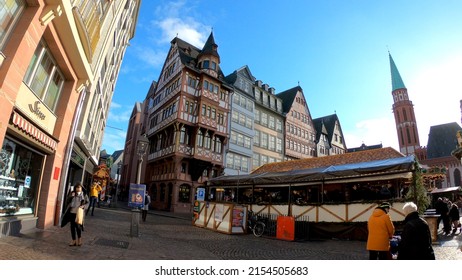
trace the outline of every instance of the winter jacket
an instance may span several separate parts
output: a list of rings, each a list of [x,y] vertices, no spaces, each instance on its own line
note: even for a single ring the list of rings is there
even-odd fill
[[[456,221],[460,219],[459,209],[458,208],[456,204],[453,204],[449,212],[449,217],[450,217],[452,221]]]
[[[435,258],[434,252],[432,246],[431,235],[429,227],[427,223],[423,218],[419,217],[418,212],[412,212],[406,216],[405,220],[405,224],[402,232],[401,239],[398,250],[398,260],[434,260]]]
[[[368,229],[367,250],[372,251],[388,251],[390,247],[390,240],[394,233],[394,226],[389,215],[384,210],[380,208],[376,208],[373,212],[368,221]]]

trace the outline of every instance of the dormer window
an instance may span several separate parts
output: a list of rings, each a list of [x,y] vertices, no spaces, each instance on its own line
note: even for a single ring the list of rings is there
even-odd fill
[[[208,60],[204,60],[202,63],[202,68],[204,69],[208,69],[209,67],[209,65],[210,61]]]

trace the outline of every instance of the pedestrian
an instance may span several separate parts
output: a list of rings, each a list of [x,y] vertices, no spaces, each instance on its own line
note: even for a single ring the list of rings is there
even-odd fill
[[[367,224],[368,230],[367,249],[369,252],[369,260],[382,260],[391,259],[390,250],[390,240],[393,236],[394,232],[394,226],[388,213],[391,206],[388,202],[383,202],[375,209],[369,219]]]
[[[86,212],[86,216],[90,210],[91,208],[91,216],[95,215],[94,214],[94,209],[97,202],[98,204],[98,196],[100,192],[102,189],[99,182],[97,181],[95,181],[90,188],[90,203],[88,208]]]
[[[82,244],[81,234],[83,230],[83,222],[79,223],[76,220],[78,211],[82,211],[82,219],[83,217],[83,211],[87,209],[89,202],[88,196],[83,193],[81,183],[76,183],[73,190],[69,195],[66,200],[67,207],[60,227],[64,227],[68,223],[70,223],[71,236],[72,240],[69,244],[69,246],[81,246]]]
[[[149,194],[147,190],[145,193],[144,206],[142,209],[142,221],[145,222],[146,222],[146,219],[149,208],[150,202],[151,204],[151,199]]]
[[[455,234],[460,224],[460,218],[459,209],[456,203],[453,203],[449,212],[449,216],[452,224],[453,230],[452,228],[452,233]]]
[[[405,215],[404,226],[401,236],[401,240],[399,244],[398,253],[398,260],[434,260],[435,257],[432,245],[431,235],[429,227],[426,221],[419,216],[417,205],[412,202],[408,202],[402,207]]]
[[[447,202],[447,198],[443,199],[439,197],[436,203],[436,213],[440,215],[440,217],[438,217],[437,224],[437,228],[439,228],[439,225],[442,220],[443,222],[443,230],[445,234],[449,234],[450,232],[449,212],[449,208]]]

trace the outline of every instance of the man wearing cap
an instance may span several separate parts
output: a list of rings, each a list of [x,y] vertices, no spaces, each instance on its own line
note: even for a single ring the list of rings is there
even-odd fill
[[[390,255],[389,251],[390,247],[390,240],[394,233],[394,226],[388,213],[391,206],[388,202],[383,202],[374,210],[368,221],[368,230],[367,249],[369,252],[369,260],[385,260],[390,259]]]
[[[398,250],[398,260],[434,260],[435,258],[434,252],[432,246],[431,235],[429,227],[426,221],[419,216],[417,205],[412,202],[407,202],[403,207],[403,211],[405,215],[405,224],[401,235],[401,239]]]

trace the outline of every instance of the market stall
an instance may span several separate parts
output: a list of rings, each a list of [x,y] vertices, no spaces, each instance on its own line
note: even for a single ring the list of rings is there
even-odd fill
[[[413,156],[406,157],[400,156],[365,162],[358,162],[320,167],[294,169],[278,172],[265,172],[246,175],[228,176],[223,176],[211,179],[206,188],[207,195],[205,205],[213,206],[208,215],[203,213],[202,226],[223,232],[232,233],[229,226],[224,226],[211,223],[211,216],[210,212],[219,207],[224,207],[223,211],[228,214],[234,205],[241,205],[257,213],[279,216],[291,216],[297,219],[309,220],[311,229],[315,226],[322,227],[327,226],[331,228],[335,225],[345,231],[351,230],[347,226],[353,227],[359,225],[363,228],[376,206],[383,201],[388,201],[393,205],[390,214],[393,221],[398,222],[405,220],[402,208],[404,204],[403,193],[411,187],[415,161]],[[230,223],[232,215],[228,217],[224,215],[225,219]],[[336,229],[329,229],[333,235]]]

